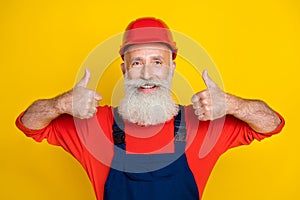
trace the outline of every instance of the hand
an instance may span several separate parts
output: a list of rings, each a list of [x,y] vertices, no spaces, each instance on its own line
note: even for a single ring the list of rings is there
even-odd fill
[[[202,74],[202,78],[207,88],[207,89],[197,93],[193,95],[192,99],[191,100],[193,104],[193,108],[195,109],[195,113],[198,117],[199,120],[203,121],[210,120],[214,120],[223,117],[226,113],[226,107],[225,101],[226,95],[223,90],[219,88],[217,84],[208,76],[208,74],[207,70],[204,70]]]
[[[65,94],[60,98],[61,102],[63,102],[63,112],[82,119],[87,119],[92,117],[97,111],[98,102],[102,99],[101,95],[96,92],[96,91],[88,89],[87,87],[90,77],[90,73],[88,69],[86,69],[85,74],[83,77],[76,85],[73,89]]]

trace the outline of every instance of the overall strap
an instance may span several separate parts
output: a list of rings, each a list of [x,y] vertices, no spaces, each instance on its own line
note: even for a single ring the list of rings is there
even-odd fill
[[[112,128],[113,132],[113,136],[114,144],[121,148],[125,150],[125,139],[124,126],[124,122],[122,118],[118,112],[118,108],[114,108],[114,122]],[[180,105],[179,104],[179,108],[180,108],[178,113],[175,117],[174,122],[174,133],[175,143],[182,143],[186,142],[186,126],[184,114],[184,106]]]
[[[125,150],[125,139],[124,126],[124,122],[122,118],[118,112],[118,108],[117,107],[113,109],[114,111],[114,121],[112,127],[113,132],[113,136],[114,144],[121,148],[121,149]]]
[[[186,125],[184,113],[184,106],[180,105],[179,104],[179,108],[180,108],[178,113],[175,117],[174,124],[174,131],[175,143],[186,142]]]

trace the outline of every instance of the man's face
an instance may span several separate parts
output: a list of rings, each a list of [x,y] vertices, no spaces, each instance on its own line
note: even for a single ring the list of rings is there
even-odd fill
[[[142,44],[130,46],[127,50],[124,57],[125,63],[121,64],[125,79],[125,96],[122,100],[119,106],[119,112],[123,118],[133,123],[136,123],[140,125],[154,125],[166,122],[178,113],[178,107],[172,98],[171,91],[171,81],[175,67],[175,63],[172,62],[171,51],[166,45],[158,43],[153,43],[151,44]]]
[[[126,75],[129,80],[140,79],[149,80],[153,79],[166,80],[172,76],[174,71],[175,65],[172,61],[172,54],[170,50],[166,45],[159,43],[151,43],[149,44],[139,44],[130,46],[127,50],[124,56],[125,62],[122,67],[124,73],[128,73]],[[150,92],[155,90],[156,88],[154,85],[150,86],[140,87],[140,91],[145,92]]]

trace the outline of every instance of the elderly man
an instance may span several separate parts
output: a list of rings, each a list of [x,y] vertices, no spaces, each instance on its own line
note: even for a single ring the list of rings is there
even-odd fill
[[[285,120],[260,100],[248,100],[223,92],[208,75],[207,71],[203,71],[202,79],[208,88],[195,94],[191,98],[192,104],[188,106],[177,105],[172,98],[170,90],[172,77],[174,73],[177,48],[170,31],[163,21],[153,18],[141,18],[130,23],[126,30],[120,52],[121,57],[125,61],[120,65],[125,79],[125,96],[116,109],[109,106],[98,106],[98,102],[102,99],[101,95],[86,87],[89,81],[90,74],[87,69],[84,76],[73,89],[52,99],[45,99],[36,101],[24,112],[18,118],[15,125],[27,135],[38,141],[45,139],[51,144],[60,146],[73,155],[82,165],[86,171],[93,185],[97,199],[118,200],[153,199],[192,200],[201,199],[202,194],[210,173],[220,155],[230,148],[251,143],[254,139],[261,140],[281,131]],[[208,138],[217,138],[214,142],[210,143]],[[95,139],[97,134],[102,135],[101,139]]]

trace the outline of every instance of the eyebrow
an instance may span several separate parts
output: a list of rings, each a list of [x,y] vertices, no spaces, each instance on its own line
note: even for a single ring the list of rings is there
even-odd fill
[[[158,60],[164,60],[164,57],[159,55],[153,55],[155,56],[150,56],[151,59]],[[133,57],[129,60],[132,62],[135,61],[139,61],[145,59],[142,57]]]
[[[136,61],[139,60],[137,61],[142,60],[144,59],[141,57],[132,57],[130,60],[130,62]]]

